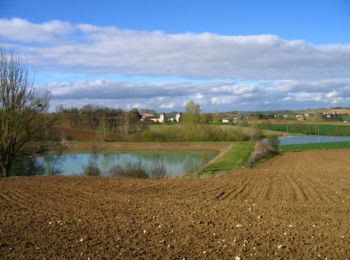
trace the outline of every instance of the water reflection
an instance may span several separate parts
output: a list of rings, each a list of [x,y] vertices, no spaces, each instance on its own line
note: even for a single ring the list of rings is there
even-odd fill
[[[44,165],[43,166],[45,169],[45,173],[46,171],[47,175],[59,175],[62,171],[60,168],[61,165],[64,160],[64,156],[63,158],[62,154],[51,154],[53,155],[49,155],[43,158]]]
[[[38,163],[36,159],[30,156],[26,155],[19,155],[14,161],[10,171],[10,176],[26,176],[43,175],[47,172],[46,171],[42,164]]]
[[[75,176],[88,175],[95,175],[110,176],[112,168],[117,167],[116,169],[118,174],[122,174],[121,169],[127,169],[129,168],[136,169],[138,164],[142,165],[149,177],[154,178],[160,178],[164,176],[172,176],[188,172],[193,172],[209,160],[215,156],[215,152],[131,152],[126,153],[80,153],[59,155],[59,160],[55,157],[49,156],[37,157],[35,160],[36,164],[44,168],[44,172],[47,176],[51,173],[63,175]],[[57,159],[54,163],[54,168],[52,159]]]
[[[90,156],[88,164],[84,168],[84,172],[83,172],[85,176],[99,176],[101,173],[101,171],[99,167],[98,166],[98,154],[95,152],[93,152]]]
[[[341,142],[350,141],[350,137],[329,136],[328,136],[289,136],[285,137],[281,137],[279,138],[280,142],[281,145],[296,144],[315,143],[335,142]]]

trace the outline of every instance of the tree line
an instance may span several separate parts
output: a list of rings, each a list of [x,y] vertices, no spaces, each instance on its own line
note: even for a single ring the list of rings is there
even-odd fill
[[[129,111],[125,111],[119,108],[113,108],[103,107],[89,104],[79,108],[64,108],[63,106],[59,106],[56,110],[56,114],[61,121],[64,120],[68,121],[71,128],[85,129],[97,131],[107,140],[109,135],[113,134],[120,138],[117,139],[127,140],[129,135],[139,132],[143,129],[144,125],[141,120],[141,116],[137,108],[135,108]]]

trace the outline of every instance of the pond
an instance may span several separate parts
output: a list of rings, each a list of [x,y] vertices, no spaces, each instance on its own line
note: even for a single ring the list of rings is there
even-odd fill
[[[69,176],[79,176],[86,175],[86,168],[92,165],[98,168],[99,174],[101,176],[115,176],[115,171],[111,169],[119,169],[119,174],[121,169],[141,169],[147,174],[151,174],[152,171],[160,172],[160,169],[165,176],[174,176],[186,173],[194,172],[216,155],[216,152],[204,151],[195,151],[187,152],[134,152],[112,153],[75,153],[59,155],[49,155],[35,158],[35,162],[38,167],[42,169],[43,175],[49,175],[51,174]]]
[[[349,141],[350,143],[350,137],[329,136],[287,136],[285,137],[279,137],[280,143],[280,145],[298,144],[313,143],[317,143],[336,142],[340,142]]]

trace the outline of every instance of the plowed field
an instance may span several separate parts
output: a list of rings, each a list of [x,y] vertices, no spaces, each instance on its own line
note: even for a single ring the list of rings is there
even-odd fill
[[[258,168],[251,170],[240,170],[229,175],[211,179],[190,180],[184,179],[160,180],[121,180],[99,177],[28,177],[0,180],[0,258],[76,258],[89,259],[111,258],[120,259],[137,258],[154,259],[169,258],[182,259],[205,258],[236,259],[254,258],[267,259],[265,258],[343,259],[350,258],[350,151],[307,151],[278,156],[262,164]]]

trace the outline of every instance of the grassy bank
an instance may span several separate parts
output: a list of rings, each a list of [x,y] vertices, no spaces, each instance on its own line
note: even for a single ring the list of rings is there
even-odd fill
[[[250,156],[254,148],[254,142],[236,142],[226,151],[217,157],[216,157],[214,161],[210,163],[202,169],[196,174],[198,177],[209,176],[213,176],[220,172],[232,170],[242,166],[246,163]]]
[[[322,150],[341,149],[350,149],[350,142],[330,142],[328,143],[316,143],[302,144],[282,145],[279,147],[280,151],[285,152],[301,151],[308,150]]]

